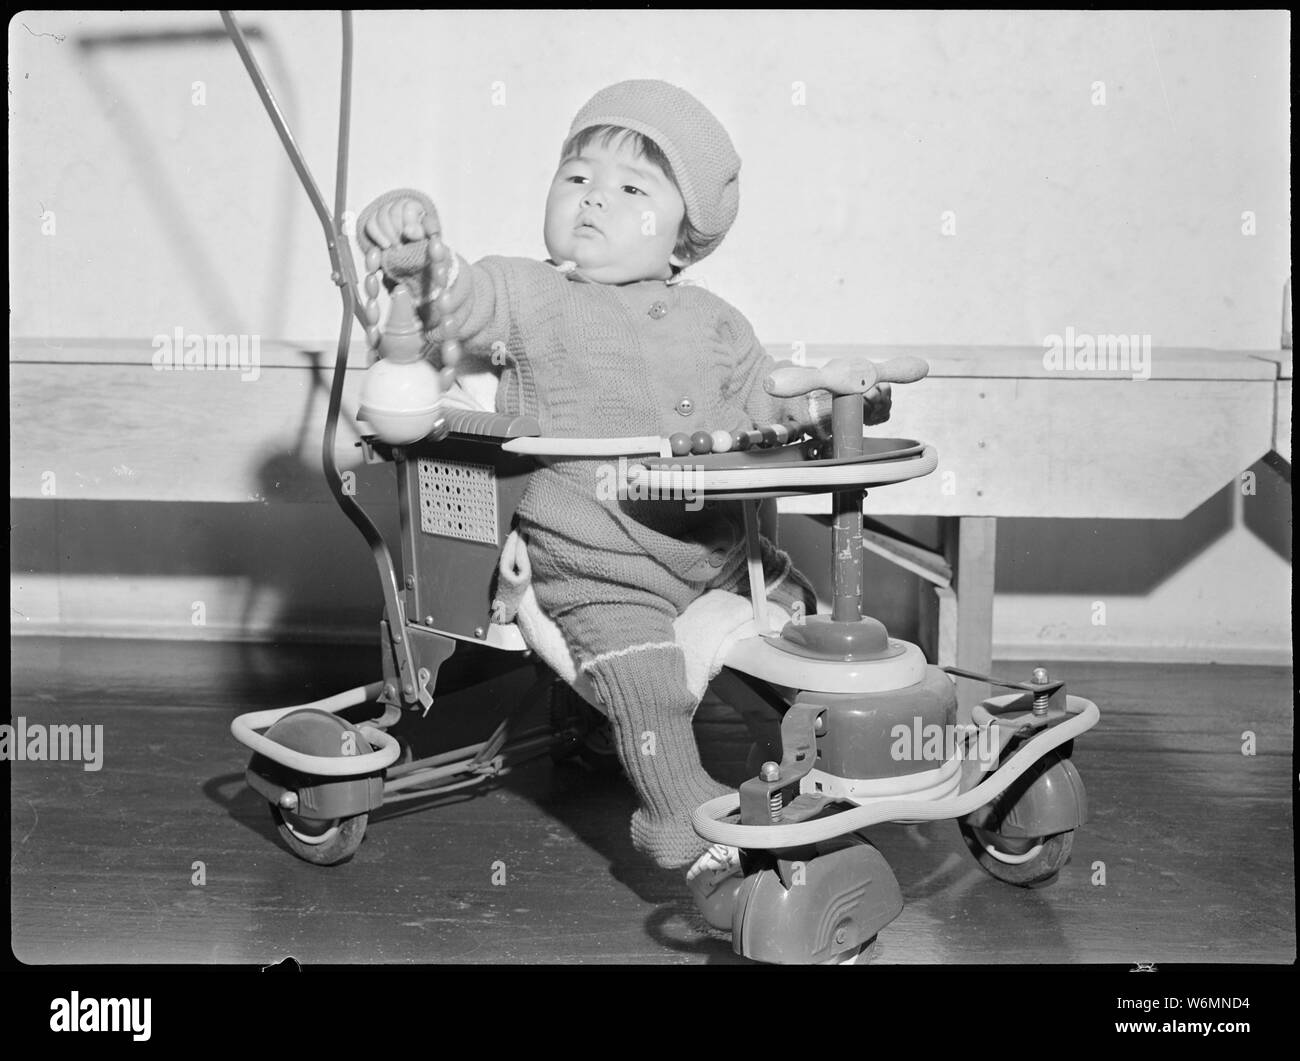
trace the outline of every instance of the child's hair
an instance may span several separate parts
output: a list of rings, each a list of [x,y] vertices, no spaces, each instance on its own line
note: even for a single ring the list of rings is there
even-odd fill
[[[601,146],[607,148],[626,137],[631,148],[638,155],[658,167],[680,192],[680,187],[667,156],[653,140],[637,131],[614,125],[599,125],[582,129],[566,141],[561,152],[561,162],[580,154],[584,148],[598,138]],[[717,241],[709,238],[699,231],[684,213],[673,254],[688,264],[696,260],[709,250]],[[674,266],[674,273],[680,271]]]

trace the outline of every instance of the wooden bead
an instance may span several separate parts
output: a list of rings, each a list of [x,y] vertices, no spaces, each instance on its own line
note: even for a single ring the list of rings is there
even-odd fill
[[[382,262],[382,255],[380,249],[373,247],[365,254],[365,265],[368,273],[372,273],[379,270]]]
[[[775,444],[779,446],[785,444],[789,439],[789,430],[783,425],[777,424],[772,427],[775,434]]]
[[[750,449],[750,443],[747,430],[740,429],[732,432],[733,449],[739,451]]]
[[[712,432],[712,451],[718,453],[724,453],[729,451],[732,447],[732,437],[731,433],[725,430],[720,429]]]
[[[461,358],[461,346],[457,340],[452,339],[443,342],[441,349],[443,365],[447,367],[453,367],[458,364]]]
[[[380,317],[380,309],[377,301],[372,300],[365,305],[364,314],[367,321],[370,325],[377,325]]]
[[[712,449],[712,435],[706,431],[701,430],[695,432],[690,436],[691,446],[691,453],[697,455],[704,455],[710,453]]]
[[[669,443],[671,451],[674,456],[684,456],[690,453],[692,444],[691,437],[685,433],[681,432],[677,432],[669,436]]]
[[[380,279],[379,274],[375,272],[370,272],[365,279],[365,290],[368,298],[372,299],[377,298],[380,288]]]
[[[765,447],[770,447],[777,444],[776,425],[770,425],[761,429],[761,444]]]
[[[378,349],[382,336],[382,334],[377,326],[372,325],[366,329],[366,337],[369,347],[373,349]]]
[[[748,448],[757,448],[762,446],[763,440],[762,432],[756,429],[752,429],[746,432],[748,440]]]

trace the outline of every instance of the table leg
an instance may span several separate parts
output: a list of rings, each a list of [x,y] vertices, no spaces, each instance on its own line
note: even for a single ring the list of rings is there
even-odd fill
[[[954,587],[956,594],[956,667],[988,674],[992,663],[992,630],[996,551],[996,517],[957,517],[944,520],[944,553],[954,571]],[[991,694],[988,684],[958,678],[958,722],[969,722],[972,707]]]
[[[760,634],[769,631],[767,607],[765,575],[762,562],[759,528],[759,502],[755,501],[742,501],[747,548],[747,564],[754,619]]]

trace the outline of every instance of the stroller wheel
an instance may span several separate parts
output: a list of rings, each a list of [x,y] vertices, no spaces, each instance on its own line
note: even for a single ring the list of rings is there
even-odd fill
[[[1047,882],[1055,877],[1068,860],[1072,849],[1074,831],[1070,830],[1053,836],[1027,840],[1009,838],[969,825],[960,819],[958,823],[964,840],[977,861],[984,870],[997,879],[1017,886],[1028,887]]]
[[[334,865],[352,856],[361,844],[368,819],[368,812],[333,818],[304,818],[295,802],[292,809],[271,802],[270,808],[280,836],[292,853],[305,861],[320,865]],[[316,710],[301,710],[286,716],[274,724],[267,732],[267,737],[293,750],[308,754],[336,757],[346,754],[364,754],[371,751],[371,745],[355,726],[333,714]],[[360,800],[345,801],[350,809],[366,805],[365,798],[370,782],[364,778],[338,782]]]
[[[283,810],[275,804],[270,804],[272,814],[281,837],[293,853],[307,862],[320,865],[334,865],[352,856],[361,845],[368,819],[368,814],[360,814],[346,818],[323,821],[303,819],[292,813]]]
[[[957,820],[964,841],[982,868],[997,880],[1023,887],[1029,887],[1050,882],[1068,861],[1073,844],[1074,826],[1086,817],[1086,805],[1081,782],[1073,765],[1056,751],[1051,751],[1036,763],[1029,772],[994,801],[994,815],[977,812]],[[1016,824],[1006,831],[1017,835],[1005,835],[996,829],[1003,822]],[[1024,825],[1025,820],[1040,823],[1030,827]],[[1037,836],[1031,829],[1043,829]]]
[[[612,726],[609,720],[563,682],[557,681],[552,689],[550,714],[552,728],[559,734],[567,734],[567,739],[551,751],[552,758],[556,763],[575,758],[593,772],[604,774],[618,773],[621,769],[614,741]]]

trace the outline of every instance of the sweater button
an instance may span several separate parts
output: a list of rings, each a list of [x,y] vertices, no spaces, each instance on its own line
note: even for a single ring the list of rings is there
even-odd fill
[[[722,549],[714,549],[708,556],[708,562],[711,567],[716,568],[722,567],[726,558],[726,551]]]
[[[668,309],[666,303],[660,300],[656,300],[650,307],[647,314],[654,320],[659,320],[666,316]]]
[[[688,397],[682,397],[676,405],[676,410],[678,414],[684,417],[690,416],[694,410],[694,402]]]

